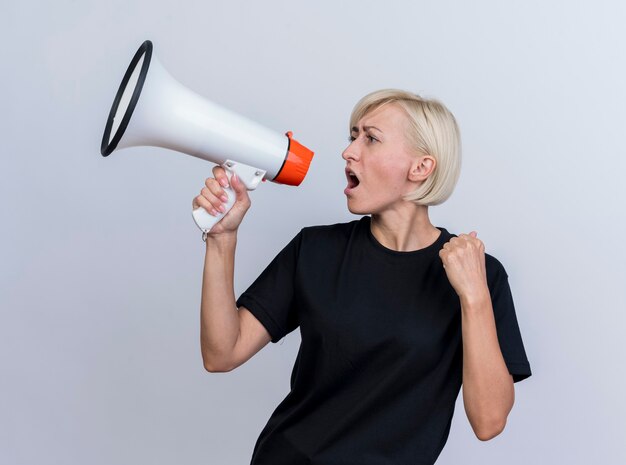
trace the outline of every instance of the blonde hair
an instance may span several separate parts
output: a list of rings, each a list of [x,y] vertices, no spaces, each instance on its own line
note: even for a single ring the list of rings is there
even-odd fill
[[[414,191],[404,196],[404,200],[411,201],[418,205],[437,205],[442,203],[450,197],[455,187],[459,177],[461,168],[461,146],[460,131],[455,118],[443,103],[435,99],[427,99],[406,91],[397,89],[383,89],[369,93],[359,100],[353,109],[350,119],[349,131],[356,125],[360,119],[368,113],[388,103],[394,103],[400,106],[408,116],[409,128],[407,139],[410,147],[416,151],[434,157],[436,161],[435,169],[427,179]]]

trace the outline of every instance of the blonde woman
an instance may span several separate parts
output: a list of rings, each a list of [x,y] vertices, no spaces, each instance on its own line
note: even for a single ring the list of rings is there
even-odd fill
[[[349,143],[343,154],[348,185],[345,190],[349,212],[363,216],[351,222],[302,228],[236,301],[233,289],[234,254],[238,227],[251,202],[240,180],[231,179],[237,198],[234,208],[215,226],[207,239],[201,310],[201,346],[205,368],[211,372],[231,371],[248,360],[269,342],[275,343],[299,326],[302,340],[291,376],[291,390],[270,417],[254,447],[251,465],[348,464],[392,464],[401,465],[434,464],[446,442],[461,383],[466,415],[478,439],[486,441],[501,433],[514,403],[514,383],[531,375],[517,320],[507,274],[502,264],[486,251],[476,232],[455,235],[429,221],[428,206],[441,204],[453,193],[461,168],[460,133],[454,116],[441,102],[396,89],[384,89],[365,96],[356,104],[349,122]],[[192,205],[220,211],[226,172],[217,166]]]

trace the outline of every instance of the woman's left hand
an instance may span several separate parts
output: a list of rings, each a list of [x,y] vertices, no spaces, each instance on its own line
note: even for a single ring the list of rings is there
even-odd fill
[[[477,232],[473,231],[469,234],[459,234],[458,237],[452,237],[450,241],[446,242],[439,253],[441,259],[449,281],[459,296],[459,297],[469,299],[483,297],[486,289],[488,293],[485,263],[485,248],[483,242],[477,238]]]

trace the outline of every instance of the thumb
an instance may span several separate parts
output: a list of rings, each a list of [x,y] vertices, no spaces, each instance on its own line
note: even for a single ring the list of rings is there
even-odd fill
[[[473,238],[477,237],[477,233],[476,231],[472,231],[471,233],[470,231],[470,236],[475,237]]]
[[[231,178],[231,182],[233,189],[234,189],[237,196],[239,198],[246,193],[247,193],[247,189],[246,187],[241,181],[239,177],[236,173],[233,173],[233,174]]]

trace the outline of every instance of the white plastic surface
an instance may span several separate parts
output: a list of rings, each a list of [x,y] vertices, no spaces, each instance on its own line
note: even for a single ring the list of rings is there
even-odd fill
[[[153,53],[142,91],[129,123],[121,139],[117,145],[117,149],[136,146],[157,146],[177,151],[222,165],[228,160],[236,160],[249,166],[259,166],[266,172],[270,180],[276,177],[283,165],[289,144],[288,136],[269,129],[249,119],[223,107],[201,96],[182,85],[169,74]],[[115,119],[121,118],[123,114],[119,110]]]
[[[136,146],[153,146],[166,148],[210,161],[224,167],[230,180],[234,171],[248,190],[254,190],[266,175],[271,180],[275,178],[283,167],[289,144],[289,138],[219,105],[197,94],[184,86],[171,76],[153,53],[139,99],[124,133],[115,150]],[[237,199],[234,190],[229,187],[224,189],[229,199],[224,205],[226,212],[213,216],[201,207],[193,210],[192,215],[198,227],[206,234],[232,207]],[[139,71],[145,57],[142,57],[134,70],[114,118],[113,127],[117,130],[138,80]]]

